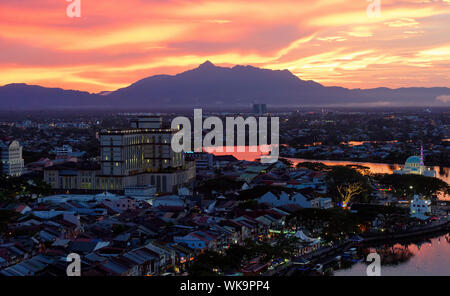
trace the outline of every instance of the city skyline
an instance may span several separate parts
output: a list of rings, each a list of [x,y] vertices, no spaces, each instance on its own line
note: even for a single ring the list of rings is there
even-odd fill
[[[326,86],[336,85],[349,88],[450,86],[450,77],[447,69],[450,62],[450,44],[443,36],[450,36],[450,4],[448,0],[423,2],[382,0],[380,17],[370,17],[366,12],[369,1],[319,1],[307,4],[302,1],[269,1],[263,6],[256,2],[236,1],[225,3],[210,1],[128,1],[126,7],[107,0],[91,2],[81,0],[81,18],[69,18],[66,14],[68,2],[55,0],[37,1],[3,1],[0,5],[0,42],[3,53],[0,63],[0,86],[12,83],[24,83],[94,92],[115,90],[151,75],[180,73],[208,60],[219,66],[249,65],[276,70],[287,69],[303,80],[313,80]]]

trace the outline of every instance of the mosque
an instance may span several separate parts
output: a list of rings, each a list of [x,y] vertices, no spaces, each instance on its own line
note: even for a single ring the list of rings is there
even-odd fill
[[[436,177],[436,171],[433,170],[428,168],[424,165],[423,156],[423,147],[421,147],[421,153],[420,157],[418,156],[412,156],[408,157],[403,168],[398,170],[393,171],[396,174],[414,174],[426,176],[431,177]]]

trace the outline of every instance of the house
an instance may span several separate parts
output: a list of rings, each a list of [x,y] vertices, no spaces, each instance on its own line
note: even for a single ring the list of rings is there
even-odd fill
[[[324,209],[326,209],[333,208],[334,205],[332,199],[330,198],[326,198],[320,197],[319,199],[318,197],[318,202],[319,208]]]
[[[271,192],[268,192],[262,196],[258,199],[258,203],[266,203],[276,207],[278,206],[282,206],[290,204],[294,204],[299,206],[303,208],[320,208],[320,201],[312,198],[308,198],[301,193],[297,193],[294,195],[290,195],[285,192],[282,192],[278,195],[276,195]]]
[[[51,263],[56,259],[40,254],[29,259],[4,269],[0,271],[0,275],[7,276],[31,276],[38,275]]]
[[[175,272],[179,273],[186,270],[188,265],[194,260],[195,252],[195,250],[191,249],[186,246],[182,244],[171,244],[169,247],[174,250],[176,254],[175,267]]]
[[[217,238],[213,235],[207,232],[203,231],[196,231],[188,234],[184,236],[174,236],[174,242],[179,243],[184,243],[190,248],[198,250],[209,249],[216,249]]]
[[[17,206],[14,210],[19,213],[23,215],[27,213],[28,212],[32,211],[32,210],[29,206],[24,204],[21,204]]]
[[[159,272],[172,268],[175,264],[175,251],[154,240],[151,241],[145,245],[145,249],[146,248],[157,254],[158,254],[157,262],[159,267]]]
[[[159,255],[147,248],[143,247],[136,249],[126,253],[122,256],[135,263],[138,267],[138,275],[150,275],[157,274],[159,267],[158,263],[159,261]]]
[[[137,208],[136,199],[128,197],[124,197],[122,198],[117,199],[110,201],[104,201],[103,204],[111,208],[113,207],[118,209],[122,211],[134,210]]]
[[[424,220],[428,219],[428,216],[431,212],[431,202],[432,201],[421,198],[416,194],[415,194],[412,201],[411,200],[410,209],[410,213],[411,217],[420,219]]]
[[[139,265],[125,257],[121,257],[117,258],[113,258],[100,265],[101,269],[107,272],[107,275],[114,276],[139,276],[140,274],[140,269]]]
[[[152,203],[153,208],[156,208],[164,206],[173,207],[183,207],[185,206],[185,202],[184,198],[181,197],[176,195],[171,195],[167,196],[161,196],[153,200]]]

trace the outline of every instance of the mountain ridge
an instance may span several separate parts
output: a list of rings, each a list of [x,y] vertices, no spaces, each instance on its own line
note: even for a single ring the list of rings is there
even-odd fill
[[[176,107],[210,107],[225,108],[231,106],[248,106],[253,103],[264,103],[275,106],[322,106],[375,106],[379,105],[406,106],[449,106],[447,96],[450,96],[450,88],[444,87],[411,87],[393,88],[381,87],[369,89],[349,89],[337,86],[326,86],[311,80],[303,80],[293,74],[288,70],[270,70],[247,65],[236,65],[230,68],[217,66],[208,60],[197,67],[174,75],[167,75],[163,74],[146,77],[135,82],[126,87],[111,91],[106,91],[95,93],[57,88],[50,88],[22,83],[13,83],[0,87],[0,110],[29,110],[54,108],[151,108],[155,106],[167,108]],[[441,102],[438,98],[444,98]]]

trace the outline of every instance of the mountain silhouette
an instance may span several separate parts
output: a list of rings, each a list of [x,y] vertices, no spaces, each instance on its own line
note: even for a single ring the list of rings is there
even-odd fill
[[[263,69],[251,66],[219,67],[207,61],[193,69],[174,75],[156,75],[142,79],[126,87],[110,92],[101,92],[97,94],[90,94],[85,92],[20,84],[12,84],[0,87],[0,110],[7,110],[65,108],[149,108],[209,107],[220,109],[232,107],[247,107],[253,103],[264,103],[274,106],[290,106],[294,107],[311,106],[383,106],[387,105],[400,106],[448,106],[450,89],[445,87],[423,88],[418,87],[394,89],[386,88],[362,89],[349,89],[341,87],[326,87],[313,81],[306,81],[299,78],[287,70],[275,70]]]

